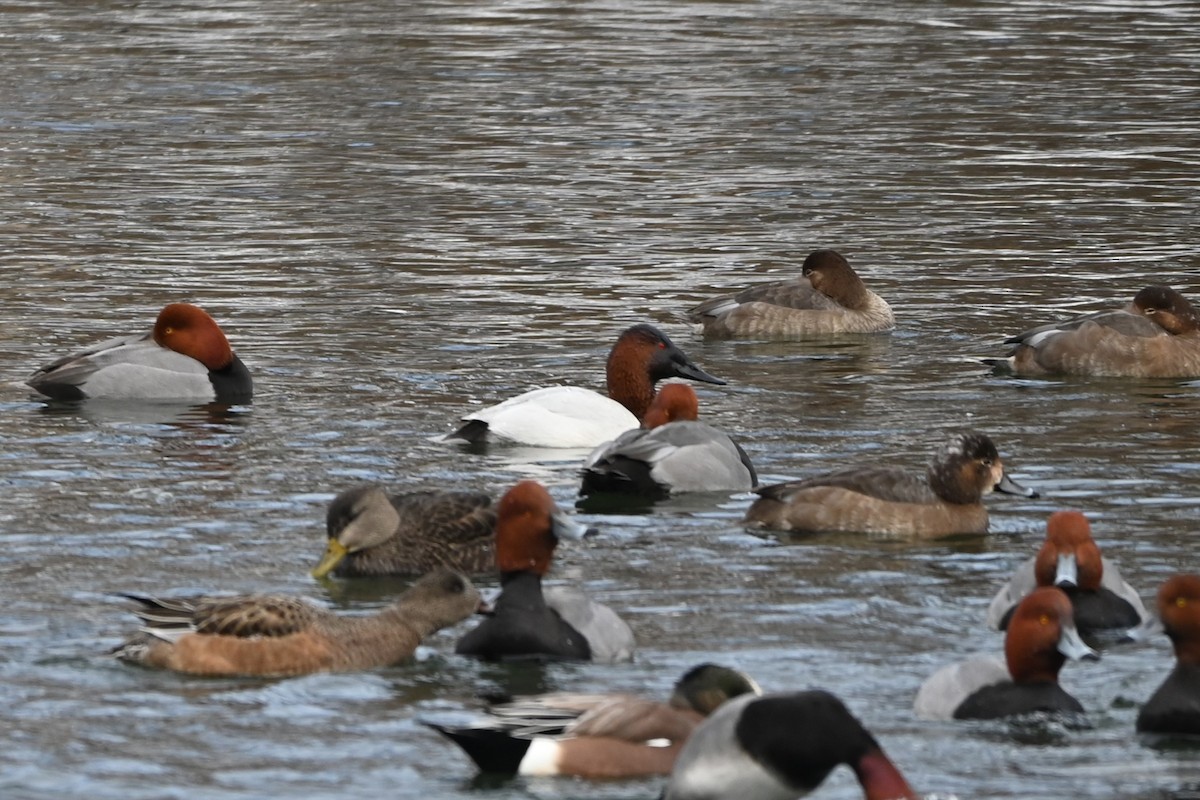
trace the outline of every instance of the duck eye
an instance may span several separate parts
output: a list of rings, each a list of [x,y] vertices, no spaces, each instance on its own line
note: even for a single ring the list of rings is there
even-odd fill
[[[1185,608],[1188,603],[1187,598],[1183,597],[1178,597],[1175,601],[1175,605],[1179,608]]]
[[[1039,623],[1044,626],[1050,624],[1050,617],[1046,614],[1042,614],[1039,619]]]

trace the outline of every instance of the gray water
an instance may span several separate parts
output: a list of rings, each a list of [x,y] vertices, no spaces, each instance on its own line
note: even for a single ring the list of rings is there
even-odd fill
[[[1196,248],[1200,194],[1200,11],[1190,2],[478,2],[28,2],[0,6],[0,325],[0,537],[0,795],[7,798],[654,797],[661,780],[594,784],[550,779],[477,786],[468,760],[416,720],[467,718],[480,691],[627,690],[662,696],[685,668],[708,659],[746,668],[768,691],[823,686],[845,698],[921,792],[970,798],[1168,798],[1200,783],[1200,749],[1155,749],[1133,735],[1135,712],[1172,666],[1166,640],[1108,651],[1099,664],[1068,664],[1062,682],[1089,709],[1092,728],[1015,731],[1000,724],[922,723],[909,710],[919,682],[939,665],[1002,645],[981,623],[990,594],[1039,545],[1048,513],[1067,506],[1087,512],[1100,545],[1148,600],[1166,575],[1200,568],[1192,546],[1200,491],[1198,387],[1190,382],[1041,381],[992,378],[973,357],[1001,354],[1003,337],[1041,321],[1122,302],[1152,281],[1200,294]],[[704,418],[738,435],[766,483],[867,460],[921,469],[946,432],[974,426],[996,439],[1012,476],[1043,493],[1040,499],[993,498],[990,535],[916,544],[831,535],[787,542],[741,530],[748,495],[672,499],[643,514],[583,515],[602,535],[561,551],[554,577],[578,581],[629,619],[642,645],[633,665],[555,665],[538,674],[481,665],[450,655],[466,624],[431,638],[418,664],[379,671],[284,680],[200,680],[130,668],[105,656],[134,625],[117,592],[276,591],[303,594],[352,613],[385,605],[402,582],[316,584],[307,574],[322,549],[325,503],[355,481],[504,490],[522,476],[541,479],[564,506],[573,503],[580,453],[495,449],[482,455],[431,441],[466,410],[539,385],[567,382],[601,388],[604,356],[619,330],[641,320],[656,323],[702,366],[731,384],[700,389]],[[20,382],[40,364],[95,340],[146,329],[163,303],[197,301],[221,323],[257,381],[254,403],[225,411],[130,404],[47,408]],[[707,343],[688,328],[681,311],[719,291],[792,275],[815,247],[836,247],[897,310],[894,335],[826,344]],[[823,798],[861,796],[845,769],[817,792]]]

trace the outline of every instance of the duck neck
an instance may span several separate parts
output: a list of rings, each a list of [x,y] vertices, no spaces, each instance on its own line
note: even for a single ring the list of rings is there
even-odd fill
[[[643,418],[655,396],[654,384],[641,366],[633,366],[618,359],[610,358],[606,369],[607,389],[609,397],[629,410],[640,422]]]
[[[545,609],[545,602],[542,592],[542,576],[531,570],[500,572],[501,593],[495,602],[495,614],[501,614],[511,610],[518,610],[524,613],[532,609]]]

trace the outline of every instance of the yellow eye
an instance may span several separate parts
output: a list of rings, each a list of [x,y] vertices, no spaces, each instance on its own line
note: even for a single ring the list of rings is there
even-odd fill
[[[1050,624],[1050,618],[1048,614],[1044,614],[1040,616],[1039,621],[1042,626]]]
[[[1185,608],[1188,602],[1186,598],[1181,596],[1175,599],[1175,605],[1179,608]]]

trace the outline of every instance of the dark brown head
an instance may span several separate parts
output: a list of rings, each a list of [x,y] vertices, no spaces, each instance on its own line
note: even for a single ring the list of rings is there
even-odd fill
[[[1005,474],[1003,464],[992,440],[982,433],[972,431],[953,435],[936,453],[927,473],[930,485],[935,494],[944,501],[957,504],[978,504],[984,495],[993,491],[1035,497],[1036,493],[1018,485]]]
[[[1177,335],[1192,333],[1200,329],[1200,319],[1191,303],[1179,292],[1170,287],[1162,285],[1154,285],[1145,288],[1138,292],[1133,301],[1133,308],[1135,312],[1146,316],[1170,334]]]
[[[867,289],[861,279],[842,255],[831,249],[813,251],[805,260],[802,269],[802,276],[807,277],[814,290],[831,298],[844,307],[857,310],[863,308],[868,301]]]

